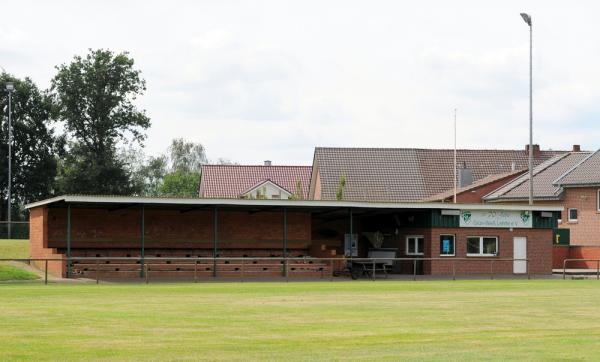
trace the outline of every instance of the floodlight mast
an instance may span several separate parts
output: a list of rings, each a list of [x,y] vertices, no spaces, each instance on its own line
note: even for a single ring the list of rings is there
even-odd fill
[[[532,120],[533,116],[532,115],[532,19],[530,15],[526,13],[521,13],[520,15],[529,27],[530,31],[530,45],[529,80],[530,80],[529,95],[529,159],[529,205],[533,205],[533,139],[532,132],[533,134]]]

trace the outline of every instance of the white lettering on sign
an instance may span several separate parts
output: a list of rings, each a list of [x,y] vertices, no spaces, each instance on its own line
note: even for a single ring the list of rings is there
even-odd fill
[[[532,228],[532,216],[530,211],[517,211],[495,210],[461,210],[459,227],[510,228]]]

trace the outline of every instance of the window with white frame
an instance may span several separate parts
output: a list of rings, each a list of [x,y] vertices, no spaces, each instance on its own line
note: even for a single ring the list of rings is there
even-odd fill
[[[600,213],[600,188],[597,192],[597,211],[599,211]]]
[[[571,222],[577,222],[578,218],[578,210],[575,208],[569,208],[568,211],[568,221]]]
[[[406,254],[409,255],[423,255],[424,253],[424,237],[422,236],[416,236],[412,235],[414,236],[407,236],[406,239]]]
[[[448,235],[443,234],[441,235],[440,236],[440,256],[455,256],[455,235],[447,234]]]
[[[498,237],[488,236],[472,236],[467,238],[467,256],[496,256],[498,253]]]

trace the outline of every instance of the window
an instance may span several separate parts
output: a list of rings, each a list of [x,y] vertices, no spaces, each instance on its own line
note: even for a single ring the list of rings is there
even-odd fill
[[[577,222],[578,214],[578,210],[575,208],[569,208],[568,211],[568,221],[571,222]]]
[[[600,188],[597,192],[597,211],[599,211],[600,213]]]
[[[422,236],[407,236],[406,241],[406,254],[409,255],[423,255],[424,253],[424,237]]]
[[[496,256],[498,253],[498,237],[482,236],[476,236],[472,237],[467,237],[467,256]]]
[[[440,256],[454,256],[455,254],[455,235],[440,235]]]

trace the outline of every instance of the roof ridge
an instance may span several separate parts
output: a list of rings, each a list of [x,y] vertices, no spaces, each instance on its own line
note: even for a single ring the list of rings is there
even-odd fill
[[[437,151],[454,151],[454,148],[434,148],[412,147],[324,147],[315,147],[315,151],[318,150],[385,150],[414,150]],[[456,151],[493,151],[516,152],[521,152],[525,153],[527,151],[524,149],[504,149],[482,148],[460,148]],[[540,150],[540,152],[549,152],[566,153],[571,152],[567,150],[552,150],[548,149],[546,150]],[[585,153],[587,151],[581,151],[581,153]]]
[[[253,165],[232,165],[210,164],[203,164],[205,165],[201,165],[201,167],[207,167],[205,166],[214,167],[256,167],[267,168],[271,167],[284,168],[312,168],[312,166],[302,165],[275,165],[267,166],[259,164]]]

